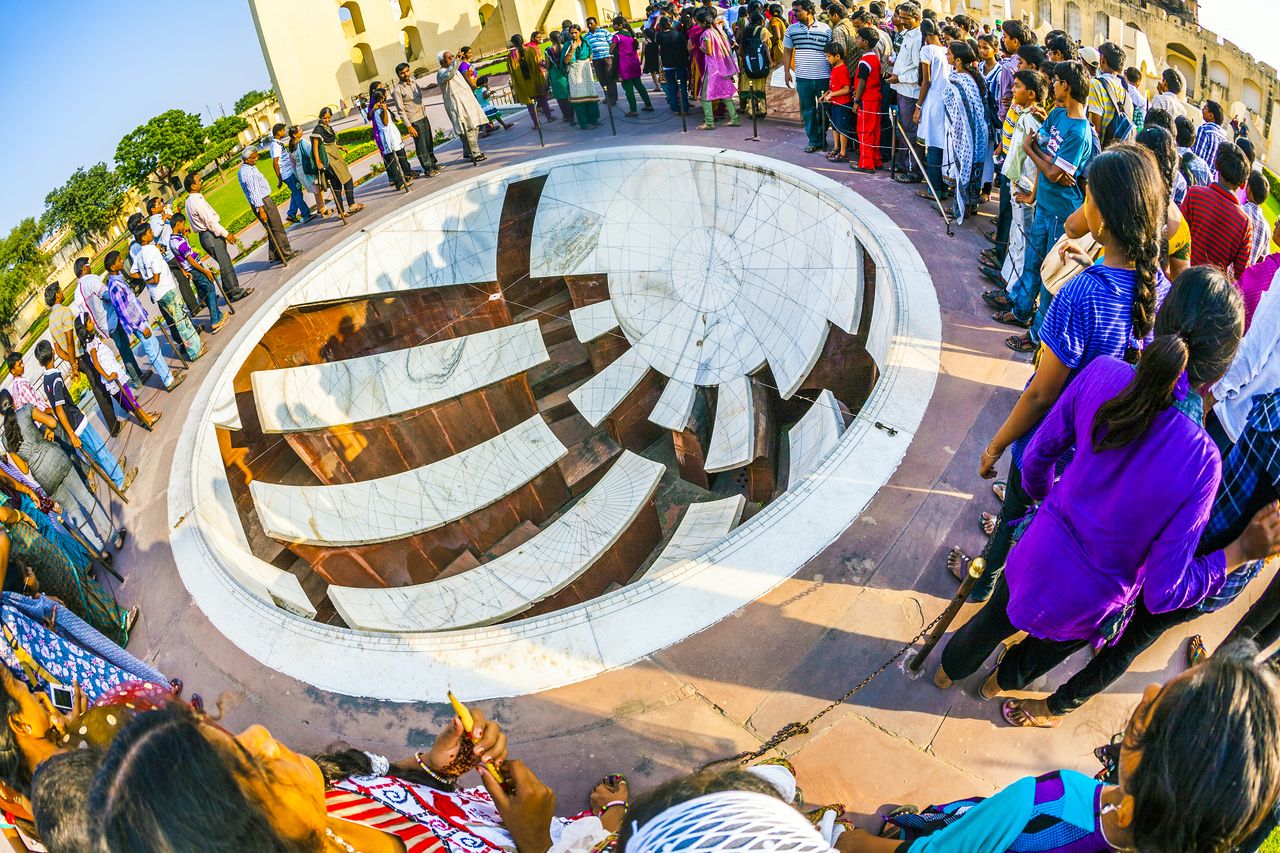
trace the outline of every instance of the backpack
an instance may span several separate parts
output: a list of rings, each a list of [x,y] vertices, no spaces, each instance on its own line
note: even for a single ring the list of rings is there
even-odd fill
[[[771,58],[761,35],[762,26],[757,26],[747,33],[742,40],[743,63],[742,68],[746,76],[751,79],[763,79],[769,76],[771,68]]]
[[[1114,91],[1105,78],[1100,78],[1103,88],[1115,111],[1113,118],[1103,129],[1103,137],[1101,142],[1104,147],[1112,141],[1131,141],[1136,135],[1136,128],[1131,118],[1115,99]],[[1126,90],[1124,96],[1124,103],[1129,105],[1130,99]]]

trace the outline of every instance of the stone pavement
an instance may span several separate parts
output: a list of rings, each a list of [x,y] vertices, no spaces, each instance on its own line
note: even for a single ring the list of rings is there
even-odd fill
[[[925,420],[901,467],[855,524],[795,577],[714,627],[625,668],[546,693],[478,703],[510,733],[511,750],[559,791],[562,814],[580,809],[592,784],[608,772],[626,773],[637,789],[682,773],[710,760],[755,747],[788,721],[804,720],[869,674],[940,611],[956,586],[943,565],[950,545],[980,549],[979,512],[997,508],[988,483],[976,477],[979,454],[1029,376],[1030,365],[1001,344],[1008,331],[989,320],[974,259],[986,244],[979,232],[992,224],[988,213],[946,236],[935,209],[883,173],[867,177],[803,152],[804,134],[794,125],[764,124],[759,142],[745,141],[749,128],[681,132],[680,119],[661,110],[634,120],[615,115],[619,134],[548,124],[545,150],[527,119],[483,143],[490,159],[479,167],[461,162],[456,142],[445,149],[443,175],[414,185],[413,198],[504,165],[559,152],[640,142],[721,146],[806,164],[866,195],[914,239],[933,276],[943,313],[942,371]],[[1063,767],[1095,772],[1092,750],[1119,730],[1143,687],[1180,670],[1184,637],[1198,630],[1212,649],[1249,601],[1169,633],[1114,687],[1052,731],[1011,729],[999,719],[998,705],[974,698],[977,679],[942,693],[926,678],[911,682],[895,666],[781,750],[794,762],[809,802],[839,801],[863,817],[885,803],[926,803],[988,792],[1023,775]],[[115,507],[133,534],[116,562],[128,580],[118,592],[123,603],[144,609],[129,649],[225,709],[224,724],[233,730],[260,722],[297,749],[316,750],[339,741],[399,757],[428,744],[449,713],[440,705],[384,703],[324,693],[252,661],[217,631],[192,603],[177,574],[167,543],[166,491],[174,447],[192,397],[214,358],[193,364],[188,382],[174,393],[151,392],[145,402],[167,413],[152,436],[130,425],[115,444],[142,468],[127,507]],[[335,218],[291,229],[291,241],[306,253],[286,268],[268,266],[261,248],[238,264],[244,282],[258,291],[237,306],[241,324],[264,297],[334,244],[403,202],[381,176],[357,190],[368,207],[345,227]]]

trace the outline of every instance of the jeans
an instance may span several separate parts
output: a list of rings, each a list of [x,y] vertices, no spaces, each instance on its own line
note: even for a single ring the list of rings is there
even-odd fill
[[[946,188],[943,179],[943,148],[934,146],[928,146],[926,152],[925,170],[927,182],[940,199],[944,197]]]
[[[128,334],[118,322],[111,331],[110,336],[122,360],[131,383],[136,386],[140,386],[142,381],[142,370],[129,342]]]
[[[1001,172],[997,171],[996,176],[999,189],[999,204],[996,228],[996,237],[994,247],[994,251],[998,261],[1003,264],[1008,244],[1013,212],[1011,186],[1007,177]]]
[[[413,122],[411,126],[415,130],[417,135],[412,138],[417,158],[424,172],[428,172],[438,167],[438,161],[434,154],[434,146],[433,131],[427,117],[422,118]]]
[[[406,181],[412,179],[413,171],[409,163],[407,155],[402,145],[399,149],[387,153],[383,155],[384,164],[389,178],[397,190],[404,189]]]
[[[647,91],[641,79],[635,79],[633,80],[622,80],[621,84],[627,100],[628,106],[628,111],[632,113],[636,112],[636,94],[638,93],[647,110],[652,110],[652,105]]]
[[[918,178],[920,173],[908,147],[915,148],[919,154],[919,150],[916,140],[918,129],[918,125],[914,118],[915,109],[918,99],[895,92],[898,110],[898,122],[901,127],[905,141],[900,136],[899,140],[902,144],[897,156],[897,170]]]
[[[598,59],[592,59],[592,65],[596,78],[606,93],[606,104],[616,104],[618,99],[618,88],[612,56]]]
[[[1006,481],[1005,497],[998,514],[995,528],[982,553],[986,566],[983,576],[976,583],[970,596],[971,600],[982,600],[989,596],[1002,575],[1006,560],[1013,544],[1013,536],[1016,524],[1026,513],[1033,502],[1021,486],[1020,469],[1011,462]]]
[[[290,218],[300,217],[305,221],[311,218],[311,210],[305,200],[301,184],[296,176],[291,174],[281,181],[290,189],[290,203],[288,213]]]
[[[1041,309],[1047,311],[1048,299],[1041,299],[1042,283],[1040,268],[1049,251],[1063,232],[1064,221],[1053,216],[1044,215],[1037,209],[1027,234],[1022,274],[1011,290],[1011,299],[1014,303],[1014,315],[1022,321],[1031,320],[1038,299],[1042,302]],[[1038,331],[1043,318],[1037,313],[1031,332],[1032,339],[1038,343]]]
[[[941,657],[941,666],[946,675],[953,680],[965,678],[975,672],[1000,643],[1019,632],[1006,615],[1011,595],[1007,582],[1001,577],[990,600],[955,633],[944,648]],[[1053,641],[1028,636],[1008,650],[998,668],[996,680],[1002,691],[1021,689],[1049,671],[1086,644],[1086,640],[1072,641]]]
[[[825,124],[818,111],[818,98],[829,89],[829,79],[811,79],[796,77],[795,82],[802,117],[809,147],[826,149]]]
[[[238,280],[227,246],[226,239],[209,231],[203,231],[199,233],[199,240],[206,253],[214,258],[218,266],[219,275],[224,293],[227,297],[235,296],[241,290]]]
[[[211,326],[220,322],[222,318],[218,305],[218,296],[217,291],[212,281],[200,271],[193,268],[190,273],[194,285],[199,295],[209,309],[209,318]]]
[[[155,373],[167,389],[173,384],[172,372],[162,354],[157,334],[154,330],[148,329],[149,335],[143,334],[138,334],[139,346],[150,363]]]
[[[662,84],[669,108],[674,112],[689,112],[689,93],[688,89],[689,77],[689,68],[664,68]]]
[[[115,484],[119,488],[123,488],[124,482],[124,474],[116,458],[107,447],[104,440],[91,424],[86,426],[79,435],[82,445],[82,449]]]

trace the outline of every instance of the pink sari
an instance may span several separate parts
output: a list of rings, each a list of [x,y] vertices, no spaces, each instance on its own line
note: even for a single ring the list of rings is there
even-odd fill
[[[737,96],[736,78],[738,73],[736,58],[727,38],[719,28],[713,26],[704,32],[701,39],[701,51],[704,56],[704,78],[702,96],[704,100],[732,99]]]

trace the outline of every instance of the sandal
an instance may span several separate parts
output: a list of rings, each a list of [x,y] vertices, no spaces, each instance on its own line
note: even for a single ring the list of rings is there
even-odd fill
[[[1001,312],[1011,312],[1013,305],[1006,291],[993,289],[982,293],[982,300],[990,307]]]
[[[1031,323],[1030,320],[1025,321],[1018,319],[1012,311],[1008,310],[1001,310],[991,315],[992,319],[997,322],[1003,324],[1025,329],[1030,327]]]
[[[1001,714],[1006,723],[1011,726],[1019,727],[1056,728],[1061,724],[1061,717],[1047,717],[1041,718],[1033,716],[1026,711],[1022,701],[1015,699],[1006,699],[1001,706]]]
[[[997,526],[999,517],[998,515],[983,511],[980,517],[980,527],[984,533],[989,537],[993,535]]]
[[[891,822],[893,818],[905,815],[919,814],[919,807],[912,804],[906,804],[896,807],[881,815],[883,823],[878,835],[879,838],[897,839],[901,837],[901,829]]]
[[[1033,353],[1038,349],[1038,345],[1033,342],[1028,335],[1011,336],[1005,340],[1006,346],[1015,352],[1029,354]]]
[[[1186,651],[1188,667],[1194,667],[1198,665],[1208,658],[1209,654],[1203,642],[1202,638],[1198,633],[1189,638]]]
[[[714,130],[715,128],[714,124],[709,124],[704,122],[704,123],[697,125],[697,129],[704,130]]]
[[[973,559],[957,546],[953,546],[948,555],[946,565],[950,574],[958,580],[963,582],[967,576],[968,567]]]
[[[1000,479],[993,482],[992,487],[993,493],[1002,504],[1004,502],[1007,486],[1007,480]]]
[[[921,198],[932,201],[934,198],[934,194],[927,190],[916,190],[916,195]]]

